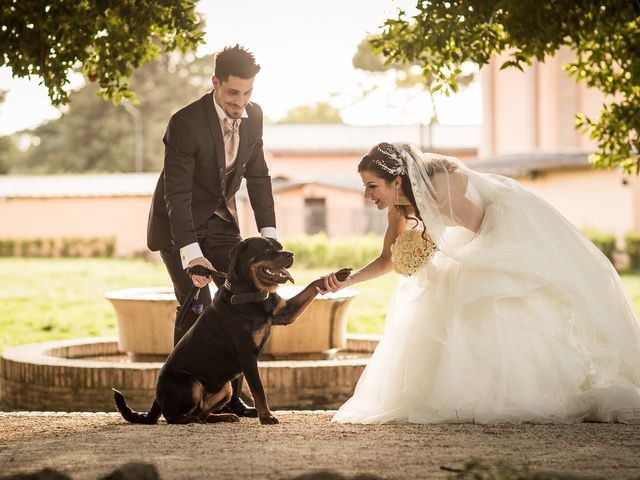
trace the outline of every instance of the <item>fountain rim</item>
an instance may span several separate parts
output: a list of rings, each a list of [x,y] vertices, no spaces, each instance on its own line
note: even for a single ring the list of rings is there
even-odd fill
[[[167,301],[176,301],[174,292],[172,287],[166,286],[153,286],[149,287],[136,287],[109,291],[105,293],[106,300],[131,301],[154,301],[158,302]],[[320,295],[315,296],[314,301],[333,300],[347,300],[356,297],[359,293],[356,289],[345,288],[337,292]],[[279,287],[277,293],[284,298],[289,298],[306,288],[303,286],[289,285]],[[167,298],[144,298],[144,295],[167,295]],[[212,294],[217,290],[217,287],[211,283],[209,287]]]
[[[0,358],[7,361],[40,365],[67,367],[89,368],[124,369],[154,369],[161,368],[164,363],[156,361],[148,362],[129,362],[125,363],[102,360],[89,360],[84,357],[70,357],[56,356],[49,352],[59,348],[67,348],[80,347],[93,344],[113,344],[117,353],[125,353],[117,351],[118,337],[92,337],[77,339],[67,339],[37,343],[33,343],[7,348],[0,353]],[[363,365],[368,362],[369,357],[361,358],[329,359],[291,360],[260,360],[257,365],[273,368],[307,367],[311,366],[316,367],[343,365]],[[348,336],[355,339],[380,340],[380,335],[369,335],[353,334]]]

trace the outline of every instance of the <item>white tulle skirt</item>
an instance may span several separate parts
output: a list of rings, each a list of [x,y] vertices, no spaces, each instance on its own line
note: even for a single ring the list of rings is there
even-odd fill
[[[531,238],[497,207],[488,207],[480,232],[455,259],[439,252],[413,276],[401,278],[395,295],[390,303],[383,337],[358,383],[353,396],[339,410],[332,421],[344,423],[414,422],[419,423],[474,422],[478,423],[519,422],[640,421],[640,326],[620,280],[608,261],[597,249],[567,225],[536,225],[537,229],[555,229],[546,236]],[[549,243],[541,242],[540,238],[549,238]]]

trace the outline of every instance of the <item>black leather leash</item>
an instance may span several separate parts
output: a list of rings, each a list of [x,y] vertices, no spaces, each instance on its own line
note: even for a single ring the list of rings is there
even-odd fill
[[[196,265],[191,267],[187,267],[186,271],[187,275],[191,276],[194,275],[206,277],[223,281],[226,280],[226,273],[215,270],[208,269],[207,267],[200,265]]]
[[[186,272],[188,276],[195,275],[202,276],[222,281],[226,281],[226,273],[209,269],[201,265],[196,265],[192,267],[187,267]],[[198,298],[200,288],[193,285],[179,308],[176,318],[176,325],[181,325],[184,317],[186,315],[187,309],[191,307],[193,300]]]

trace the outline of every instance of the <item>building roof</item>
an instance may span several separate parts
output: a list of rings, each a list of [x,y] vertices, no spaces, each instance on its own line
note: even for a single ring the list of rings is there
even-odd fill
[[[359,152],[368,151],[372,146],[382,141],[395,142],[406,142],[421,146],[424,150],[437,149],[476,150],[480,144],[480,125],[432,125],[433,141],[429,144],[429,127],[425,125],[416,125],[366,126],[342,124],[265,124],[263,135],[265,150],[276,153],[281,152],[313,153],[340,152]]]
[[[158,173],[104,173],[99,174],[33,175],[0,175],[0,199],[17,198],[108,197],[137,196],[149,196],[153,194],[158,178]],[[500,156],[482,160],[471,161],[466,164],[476,170],[488,173],[496,173],[513,177],[529,176],[542,171],[590,168],[587,152],[535,152]],[[274,192],[293,188],[312,183],[349,190],[362,190],[361,180],[355,175],[343,176],[301,177],[295,176],[287,178],[277,177],[272,180]],[[244,181],[238,194],[240,198],[247,196],[245,183]]]
[[[531,176],[543,171],[550,171],[592,168],[588,159],[590,152],[532,152],[530,153],[523,153],[503,155],[485,159],[470,161],[466,165],[480,172],[499,174],[512,177]]]
[[[273,182],[273,190],[275,193],[296,188],[310,184],[319,185],[346,190],[359,191],[363,190],[362,182],[358,175],[350,175],[352,176],[329,177],[316,177],[312,178],[296,177],[292,177],[285,179],[279,178],[280,182]]]
[[[8,175],[0,175],[0,199],[21,198],[119,197],[130,196],[152,196],[158,179],[158,173],[104,173],[100,174],[35,175],[30,176]],[[277,177],[272,179],[273,191],[276,192],[312,183],[325,185],[331,187],[352,190],[361,190],[362,186],[358,177],[356,175],[347,177],[331,177],[313,178],[293,177],[287,178]],[[246,184],[244,181],[237,195],[241,198],[247,197]]]
[[[77,174],[55,175],[0,175],[0,198],[46,198],[124,196],[147,196],[153,193],[158,177],[158,173],[104,173],[102,174]]]

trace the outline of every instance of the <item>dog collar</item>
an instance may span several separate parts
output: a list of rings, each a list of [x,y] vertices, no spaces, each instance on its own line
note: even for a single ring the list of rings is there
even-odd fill
[[[224,282],[224,286],[231,294],[230,303],[234,305],[249,303],[260,302],[266,300],[269,296],[269,292],[261,291],[250,292],[242,293],[233,293],[233,289],[231,285],[228,280]]]

